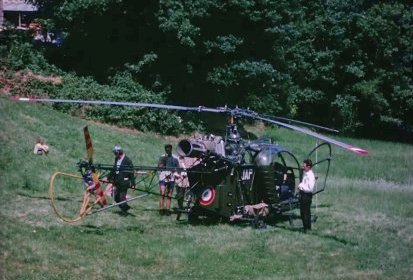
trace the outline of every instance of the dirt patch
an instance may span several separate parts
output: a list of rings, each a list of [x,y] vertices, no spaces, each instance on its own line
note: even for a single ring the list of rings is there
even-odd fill
[[[48,76],[36,74],[29,70],[27,71],[21,71],[13,72],[3,68],[0,68],[0,92],[7,95],[11,95],[26,96],[30,95],[30,91],[27,86],[30,81],[35,80],[56,85],[61,84],[63,79],[59,76]]]
[[[35,74],[33,72],[29,71],[27,74],[27,77],[38,80],[43,82],[50,83],[56,85],[61,84],[62,82],[62,78],[59,76],[47,76]]]
[[[20,206],[16,209],[10,209],[9,215],[12,217],[17,217],[18,220],[24,223],[38,227],[47,228],[50,217],[50,206],[49,201],[47,197],[34,197],[22,195],[21,194],[14,197],[16,205]],[[49,219],[44,218],[49,216]]]

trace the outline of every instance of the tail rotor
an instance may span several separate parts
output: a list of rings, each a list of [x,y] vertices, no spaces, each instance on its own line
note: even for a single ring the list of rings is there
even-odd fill
[[[87,125],[83,129],[85,138],[87,157],[87,161],[80,161],[78,164],[82,176],[61,172],[54,173],[51,177],[49,189],[49,193],[52,207],[56,214],[65,222],[76,222],[84,218],[87,214],[91,212],[93,207],[97,204],[103,207],[107,205],[106,197],[102,188],[99,178],[99,174],[93,164],[93,147],[91,138]]]
[[[93,152],[94,154],[93,146],[91,138],[89,131],[88,126],[84,126],[83,131],[84,129],[85,145],[86,143],[87,159],[90,164],[94,163],[93,162]]]

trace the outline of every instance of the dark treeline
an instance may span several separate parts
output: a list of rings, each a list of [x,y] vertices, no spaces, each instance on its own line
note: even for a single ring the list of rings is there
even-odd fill
[[[166,103],[190,105],[220,106],[224,105],[246,107],[263,113],[287,116],[341,129],[354,135],[383,138],[412,137],[413,99],[412,71],[413,55],[413,6],[406,1],[332,0],[243,0],[222,1],[216,0],[171,0],[147,1],[125,0],[39,0],[34,2],[41,6],[44,26],[52,30],[62,31],[66,37],[63,46],[49,53],[49,58],[61,68],[92,77],[104,84],[109,83],[119,72],[128,73],[133,80],[152,92],[166,93]]]

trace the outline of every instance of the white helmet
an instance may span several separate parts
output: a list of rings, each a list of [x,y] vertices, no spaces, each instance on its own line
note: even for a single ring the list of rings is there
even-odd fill
[[[113,149],[113,153],[117,154],[119,153],[123,153],[123,151],[122,147],[118,144],[116,144]]]

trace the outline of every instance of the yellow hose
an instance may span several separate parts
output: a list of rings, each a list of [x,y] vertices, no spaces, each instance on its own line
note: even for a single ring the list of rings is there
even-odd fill
[[[83,179],[81,176],[62,172],[56,172],[51,176],[50,181],[49,190],[49,194],[51,202],[51,205],[54,211],[59,218],[66,222],[71,223],[79,221],[87,215],[92,209],[95,204],[99,202],[100,201],[96,201],[91,205],[89,205],[90,197],[90,193],[86,191],[84,195],[82,204],[79,212],[79,216],[78,216],[74,218],[68,218],[63,216],[58,210],[55,204],[54,182],[57,176],[64,176],[73,178],[78,179]]]

